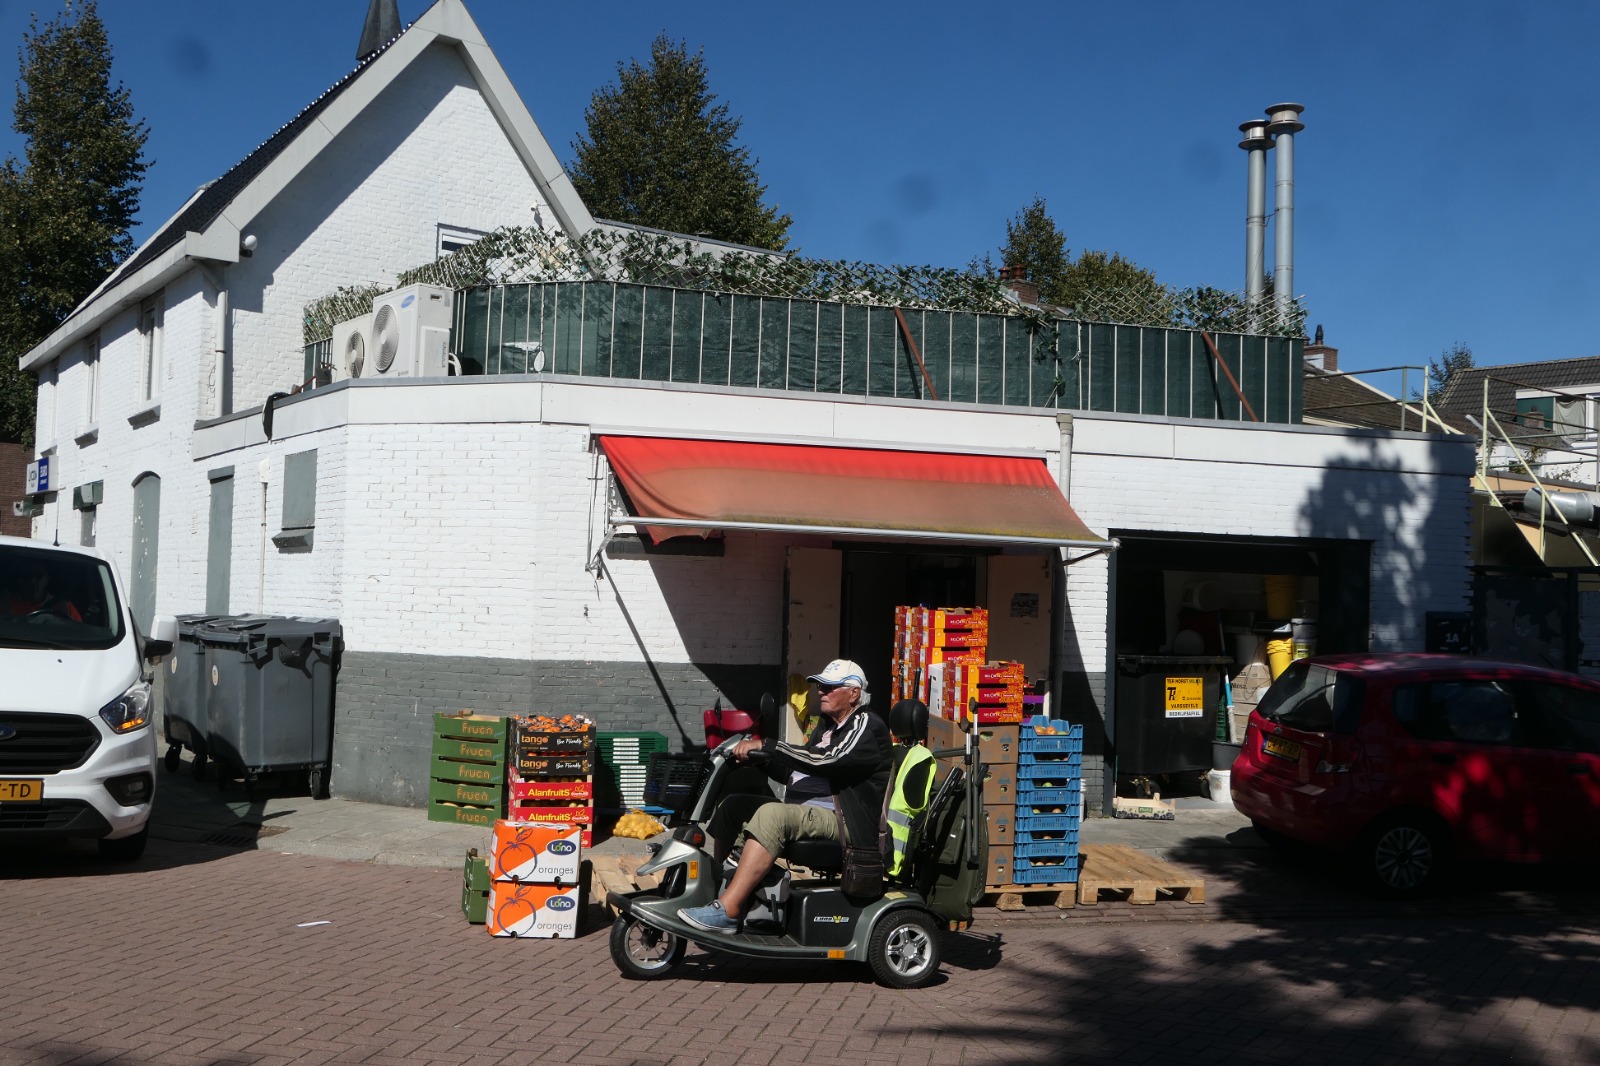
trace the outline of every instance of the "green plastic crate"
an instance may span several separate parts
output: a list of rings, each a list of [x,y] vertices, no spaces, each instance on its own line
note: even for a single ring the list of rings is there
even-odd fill
[[[668,737],[658,732],[601,732],[598,737],[599,761],[595,774],[595,806],[604,809],[628,809],[642,807],[644,803],[643,795],[650,755],[668,751]]]

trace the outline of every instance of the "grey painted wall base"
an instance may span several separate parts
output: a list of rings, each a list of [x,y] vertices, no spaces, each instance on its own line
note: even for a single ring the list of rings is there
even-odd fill
[[[434,713],[466,709],[483,714],[572,713],[589,715],[603,732],[656,731],[667,736],[670,751],[704,743],[703,711],[720,699],[724,707],[757,708],[762,692],[781,695],[779,665],[747,665],[573,661],[536,662],[524,660],[346,651],[343,655],[336,685],[331,791],[342,798],[400,806],[426,805]]]

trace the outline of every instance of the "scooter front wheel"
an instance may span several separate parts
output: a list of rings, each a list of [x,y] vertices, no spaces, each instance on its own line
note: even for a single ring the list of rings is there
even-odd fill
[[[892,912],[881,919],[873,931],[869,945],[868,960],[874,976],[881,985],[896,989],[919,988],[931,982],[937,974],[940,960],[939,931],[932,917],[921,910],[903,909]]]
[[[631,916],[624,915],[617,918],[612,926],[609,943],[613,961],[625,976],[641,980],[661,979],[681,963],[686,953],[687,943],[679,936],[650,927]]]

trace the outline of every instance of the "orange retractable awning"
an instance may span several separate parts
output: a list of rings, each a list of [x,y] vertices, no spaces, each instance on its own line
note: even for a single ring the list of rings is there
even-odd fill
[[[1017,457],[791,444],[609,435],[597,438],[630,503],[633,512],[612,524],[649,528],[656,539],[711,529],[746,529],[998,544],[1018,544],[1105,549],[1112,545],[1088,529],[1063,496],[1042,460]]]

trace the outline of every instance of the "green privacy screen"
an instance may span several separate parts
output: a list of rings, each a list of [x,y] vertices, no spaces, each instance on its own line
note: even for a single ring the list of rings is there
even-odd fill
[[[1238,394],[1198,331],[1057,320],[1042,326],[1025,317],[940,310],[903,309],[905,329],[894,307],[753,296],[611,282],[552,282],[470,289],[456,293],[454,349],[466,374],[520,374],[536,372],[594,378],[658,381],[868,397],[884,397],[1249,421]],[[1218,352],[1258,420],[1275,424],[1300,422],[1302,340],[1223,333],[1212,336]],[[907,328],[923,366],[906,342]]]

